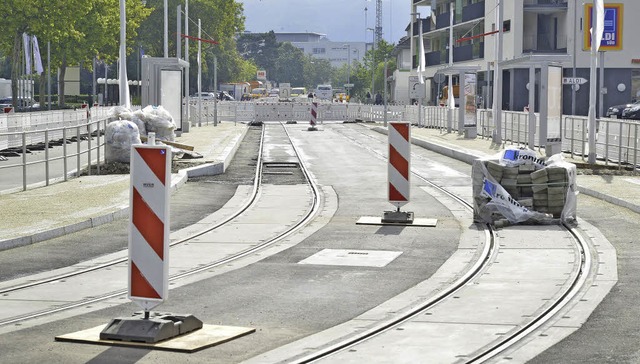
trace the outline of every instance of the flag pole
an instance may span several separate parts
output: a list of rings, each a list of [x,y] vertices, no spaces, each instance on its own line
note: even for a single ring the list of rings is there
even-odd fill
[[[597,126],[595,113],[597,108],[595,107],[597,95],[596,81],[597,77],[596,73],[597,69],[597,53],[602,37],[604,21],[604,7],[603,0],[593,0],[593,7],[591,13],[591,19],[592,23],[591,32],[591,46],[590,69],[590,96],[589,101],[588,124],[588,164],[596,164],[596,132]]]

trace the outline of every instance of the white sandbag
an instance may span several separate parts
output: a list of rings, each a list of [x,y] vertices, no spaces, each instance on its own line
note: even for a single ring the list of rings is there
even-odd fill
[[[105,141],[106,145],[105,158],[107,162],[113,162],[130,163],[130,154],[131,146],[135,144],[142,144],[138,127],[134,122],[126,120],[117,120],[107,124],[105,134]]]

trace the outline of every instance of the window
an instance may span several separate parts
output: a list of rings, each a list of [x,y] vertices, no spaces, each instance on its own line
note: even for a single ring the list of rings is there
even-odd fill
[[[312,53],[315,54],[324,54],[326,53],[326,49],[324,48],[313,48]]]

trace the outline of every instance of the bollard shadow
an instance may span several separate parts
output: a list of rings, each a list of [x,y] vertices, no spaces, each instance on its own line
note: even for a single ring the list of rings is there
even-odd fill
[[[114,346],[104,351],[92,359],[86,362],[86,364],[110,364],[115,363],[128,364],[132,364],[137,362],[140,360],[152,350],[137,348],[120,347]]]
[[[395,225],[390,225],[386,226],[382,226],[374,233],[378,235],[392,236],[396,236],[401,234],[402,232],[406,227],[407,226]]]

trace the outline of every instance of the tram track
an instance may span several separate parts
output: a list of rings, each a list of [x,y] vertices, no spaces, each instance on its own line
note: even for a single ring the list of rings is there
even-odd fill
[[[483,248],[472,267],[460,277],[439,292],[409,310],[405,310],[396,316],[382,322],[378,322],[362,332],[335,340],[329,345],[321,346],[316,350],[306,352],[284,362],[291,363],[310,363],[333,359],[336,354],[367,349],[358,346],[399,328],[404,324],[424,314],[439,304],[454,297],[458,292],[474,282],[487,271],[498,253],[499,248],[494,227],[490,225],[475,224],[484,231],[485,241],[482,245]],[[577,252],[572,275],[567,281],[564,291],[556,296],[554,300],[546,304],[545,308],[496,340],[468,354],[459,354],[457,363],[480,363],[487,362],[514,348],[527,338],[531,338],[536,331],[553,320],[564,309],[574,301],[585,285],[593,266],[592,252],[589,244],[576,227],[562,225],[562,229],[572,236],[574,245]],[[474,211],[471,204],[447,189],[429,180],[414,170],[412,174],[435,189],[454,199],[469,211]],[[383,152],[364,144],[356,138],[349,136],[334,129],[334,131],[350,141],[359,145],[381,160],[386,158]],[[375,140],[380,140],[363,132],[357,132],[362,136]]]
[[[291,145],[299,164],[300,168],[311,191],[311,203],[307,210],[297,222],[292,224],[284,230],[269,237],[255,245],[228,255],[223,258],[190,268],[169,276],[169,282],[174,282],[236,261],[261,251],[288,237],[309,222],[319,210],[320,202],[320,192],[317,185],[311,180],[295,146]],[[259,200],[262,188],[263,172],[264,167],[263,158],[265,134],[267,126],[263,126],[260,140],[260,144],[253,184],[250,195],[237,210],[208,227],[171,242],[170,247],[175,248],[216,230],[236,220],[241,219],[243,214],[255,206]],[[55,284],[94,273],[126,264],[128,257],[123,257],[62,274],[58,274],[44,278],[35,279],[29,282],[0,289],[0,296],[6,297],[50,284]],[[0,318],[0,327],[5,327],[9,325],[18,325],[22,322],[68,310],[93,304],[127,294],[126,288],[101,294],[61,304],[57,304],[49,308],[11,317]],[[281,129],[286,133],[286,128],[280,124]]]

